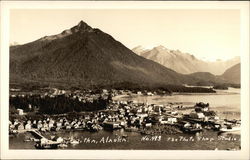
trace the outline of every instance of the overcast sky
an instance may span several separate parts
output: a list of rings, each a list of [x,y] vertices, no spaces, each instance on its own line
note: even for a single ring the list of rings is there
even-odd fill
[[[122,9],[118,10],[112,9],[100,10],[102,9],[80,10],[36,10],[26,10],[16,9],[10,11],[10,43],[17,42],[18,44],[22,44],[33,41],[42,37],[60,33],[64,30],[72,27],[78,24],[82,20],[89,24],[92,28],[98,28],[109,34],[129,48],[141,45],[147,48],[153,47],[158,45],[162,45],[169,49],[180,50],[183,52],[192,54],[198,58],[208,60],[225,59],[229,59],[240,55],[240,14],[239,10],[179,10],[173,9],[159,10],[153,9],[149,10],[143,9],[133,9],[135,10]]]

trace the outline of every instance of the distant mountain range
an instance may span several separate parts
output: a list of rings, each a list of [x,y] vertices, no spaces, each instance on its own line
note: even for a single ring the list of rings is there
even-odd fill
[[[226,70],[236,64],[240,63],[240,58],[238,57],[225,61],[221,61],[211,62],[201,60],[190,54],[181,52],[182,51],[176,50],[172,50],[168,49],[163,46],[158,46],[151,49],[145,49],[141,46],[138,46],[134,48],[133,47],[132,51],[139,55],[143,57],[154,61],[158,63],[179,73],[185,74],[189,74],[197,72],[209,72],[215,75],[219,75],[223,74]]]
[[[93,28],[84,22],[82,20],[79,24],[59,34],[50,36],[46,36],[35,41],[22,45],[10,46],[10,83],[21,84],[33,83],[51,85],[74,86],[81,86],[85,87],[95,85],[106,86],[104,85],[127,84],[135,84],[139,86],[157,86],[169,84],[179,85],[182,84],[189,84],[194,85],[202,83],[223,83],[227,81],[223,79],[210,79],[209,81],[205,78],[181,74],[160,64],[146,58],[139,56],[109,35],[103,32],[99,29]]]

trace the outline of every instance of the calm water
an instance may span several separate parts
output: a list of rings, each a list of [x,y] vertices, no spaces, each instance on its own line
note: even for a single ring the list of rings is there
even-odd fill
[[[216,111],[221,118],[229,118],[229,119],[233,118],[240,119],[240,89],[229,88],[229,90],[217,90],[216,89],[217,93],[201,94],[175,94],[171,96],[161,96],[157,95],[153,96],[141,96],[137,95],[129,96],[118,97],[114,99],[125,100],[130,100],[152,104],[165,104],[169,102],[172,102],[183,103],[183,105],[193,105],[198,102],[210,103],[210,109]]]
[[[118,130],[113,132],[104,131],[100,131],[96,133],[92,133],[85,131],[76,131],[52,133],[64,138],[71,137],[82,139],[82,143],[75,145],[69,145],[66,149],[127,149],[125,150],[134,149],[154,149],[159,150],[161,149],[166,150],[212,150],[216,149],[220,150],[233,149],[240,149],[240,133],[230,134],[218,135],[218,132],[206,130],[199,134],[184,134],[166,135],[162,135],[155,141],[151,141],[151,136],[145,137],[139,133],[131,132],[126,132],[122,130]],[[145,102],[157,104],[165,104],[169,102],[182,102],[183,104],[192,105],[198,102],[202,102],[209,103],[212,110],[215,110],[221,118],[235,118],[240,119],[240,89],[230,89],[226,91],[219,91],[215,94],[177,94],[170,96],[129,96],[117,97],[114,99],[125,100],[131,100],[141,102]],[[25,134],[20,134],[16,136],[9,138],[10,142],[9,143],[10,149],[35,149],[34,144],[36,142],[24,142],[24,139],[31,135]],[[113,142],[118,138],[125,134],[129,137],[121,142]],[[51,133],[45,133],[49,136],[53,134]],[[90,143],[86,140],[88,139],[94,143]]]

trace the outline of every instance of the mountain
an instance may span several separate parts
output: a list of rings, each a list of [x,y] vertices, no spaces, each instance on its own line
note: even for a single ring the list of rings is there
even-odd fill
[[[59,34],[50,36],[46,36],[32,42],[22,45],[10,46],[10,83],[20,84],[21,83],[33,83],[53,85],[76,86],[105,85],[109,85],[123,83],[133,83],[141,85],[180,84],[193,84],[199,80],[195,78],[187,75],[180,74],[157,63],[139,56],[123,45],[108,34],[103,32],[99,29],[93,28],[84,22],[82,20],[79,24]]]
[[[132,49],[133,52],[141,56],[143,54],[148,51],[150,50],[146,49],[140,45]]]
[[[240,63],[239,63],[235,65],[226,70],[221,76],[222,79],[223,77],[223,79],[228,81],[232,83],[240,84],[240,80],[241,74],[240,74],[241,72],[240,67]]]
[[[200,85],[218,84],[224,86],[236,87],[237,89],[240,85],[240,63],[237,64],[227,69],[223,74],[218,76],[214,75],[209,72],[196,72],[188,75],[190,76],[197,79],[200,79],[201,84]],[[206,78],[206,82],[205,82],[201,80],[205,80]],[[196,84],[199,85],[199,82]]]
[[[221,76],[217,76],[212,74],[209,72],[196,72],[188,75],[192,77],[200,80],[197,84],[197,85],[201,85],[202,86],[206,85],[210,86],[208,85],[221,84],[227,84],[231,82],[227,80],[222,78]],[[206,82],[203,81],[206,80]]]
[[[161,45],[156,47],[155,47],[150,50],[146,50],[141,46],[136,47],[132,49],[133,52],[143,57],[154,61],[168,68],[172,69],[178,73],[187,74],[198,72],[209,72],[216,75],[221,75],[228,68],[240,62],[240,58],[238,57],[235,58],[227,61],[219,61],[219,60],[215,62],[208,62],[198,59],[194,56],[190,54],[186,53],[182,53],[181,51],[177,50],[172,50],[168,49]]]

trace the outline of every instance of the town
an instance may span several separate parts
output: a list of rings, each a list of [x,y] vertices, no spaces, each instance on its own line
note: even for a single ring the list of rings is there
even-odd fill
[[[170,134],[185,133],[192,134],[203,131],[204,129],[222,132],[227,132],[239,130],[240,124],[240,120],[234,120],[220,119],[210,107],[208,103],[199,102],[194,105],[184,105],[181,103],[168,103],[163,105],[143,103],[132,101],[115,100],[113,97],[133,94],[151,96],[160,93],[158,92],[138,91],[134,92],[127,90],[103,90],[94,93],[90,90],[85,92],[76,91],[72,93],[64,90],[54,89],[53,91],[35,95],[16,92],[12,92],[10,96],[10,110],[9,133],[10,135],[27,132],[31,132],[36,138],[25,139],[28,141],[36,141],[36,148],[56,148],[62,146],[64,147],[70,144],[74,144],[81,143],[81,140],[58,137],[57,139],[50,139],[46,138],[41,134],[49,132],[54,133],[74,130],[86,132],[98,132],[102,130],[112,131],[122,129],[126,132],[137,132],[143,135],[154,136],[165,134]],[[124,140],[129,137],[124,133],[120,138]],[[49,105],[47,110],[42,108],[44,104]],[[61,105],[72,105],[70,106],[65,106],[60,109]],[[161,94],[168,94],[162,91]],[[55,106],[55,103],[60,106]],[[61,112],[55,112],[59,110]]]

